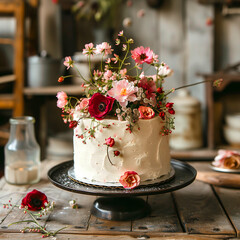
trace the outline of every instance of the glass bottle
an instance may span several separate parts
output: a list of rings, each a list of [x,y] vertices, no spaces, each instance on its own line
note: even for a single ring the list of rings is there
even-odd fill
[[[9,140],[5,146],[4,150],[5,156],[5,178],[8,183],[20,185],[23,184],[32,184],[38,182],[40,179],[40,148],[35,138],[34,127],[35,119],[30,116],[23,116],[23,117],[10,118],[10,135]]]

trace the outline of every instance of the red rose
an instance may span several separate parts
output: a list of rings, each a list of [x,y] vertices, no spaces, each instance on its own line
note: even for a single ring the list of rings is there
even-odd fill
[[[95,93],[91,98],[89,101],[89,106],[88,110],[91,116],[97,119],[98,120],[102,120],[104,116],[108,114],[111,110],[115,99],[111,97],[106,97],[99,93]]]
[[[108,139],[105,139],[105,144],[109,146],[109,147],[113,147],[114,143],[115,145],[115,140],[113,138],[109,137]]]
[[[34,211],[38,211],[41,210],[42,207],[45,208],[45,203],[49,203],[48,202],[47,196],[43,193],[35,189],[34,190],[30,192],[22,199],[22,204],[20,204],[24,207],[28,206],[28,210]]]
[[[127,171],[120,177],[119,181],[123,186],[126,189],[132,189],[136,187],[140,184],[140,178],[138,174],[134,171]]]

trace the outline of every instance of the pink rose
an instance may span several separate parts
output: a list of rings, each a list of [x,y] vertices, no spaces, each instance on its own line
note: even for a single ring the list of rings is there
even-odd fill
[[[104,116],[108,114],[112,109],[113,104],[115,100],[114,98],[110,97],[106,97],[99,93],[95,93],[90,99],[89,101],[89,105],[88,110],[91,116],[97,119],[98,120],[102,120]]]
[[[109,138],[105,140],[105,144],[109,146],[109,147],[113,147],[115,143],[115,140],[113,138],[109,137]]]
[[[143,106],[140,106],[138,109],[138,110],[140,114],[139,118],[142,119],[150,119],[154,117],[155,115],[155,113],[152,108]]]
[[[68,103],[67,97],[68,98],[67,94],[65,92],[61,91],[62,92],[58,92],[56,97],[58,98],[57,105],[57,107],[62,108]]]
[[[132,189],[136,187],[140,184],[140,178],[138,174],[134,171],[127,171],[120,177],[119,181],[123,186],[126,189]]]

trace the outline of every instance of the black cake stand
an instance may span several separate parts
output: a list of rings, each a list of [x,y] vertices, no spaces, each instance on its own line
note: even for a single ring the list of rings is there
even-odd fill
[[[93,204],[91,212],[94,216],[104,219],[111,220],[119,220],[119,221],[136,219],[144,217],[150,213],[150,206],[142,198],[138,198],[135,196],[154,195],[174,191],[185,187],[193,182],[196,176],[196,170],[188,164],[177,160],[171,159],[171,165],[175,172],[174,177],[169,179],[169,180],[158,184],[148,185],[141,185],[136,188],[129,190],[119,187],[110,187],[93,185],[77,182],[69,178],[68,171],[73,165],[73,161],[68,161],[55,166],[48,171],[48,178],[54,185],[65,190],[82,194],[94,195],[103,197],[98,198]]]

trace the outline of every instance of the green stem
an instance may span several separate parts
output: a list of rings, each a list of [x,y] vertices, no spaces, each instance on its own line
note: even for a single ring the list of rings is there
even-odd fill
[[[128,56],[129,50],[129,43],[127,43],[127,48],[126,53],[123,59],[119,68],[120,69],[122,69],[122,67],[124,63]]]
[[[91,56],[90,55],[88,56],[89,68],[90,76],[93,77],[91,70]]]
[[[86,80],[82,75],[78,69],[77,66],[76,68],[74,64],[74,67],[78,73],[81,79],[82,78],[83,79],[85,83],[91,84],[91,82]],[[71,76],[70,74],[69,76]]]
[[[32,213],[27,210],[26,209],[27,212],[33,220],[38,227],[44,232],[48,234],[49,232],[44,229],[38,222],[32,214]]]
[[[14,225],[12,224],[17,224],[25,222],[30,223],[31,222],[36,223],[32,220],[24,220],[20,221],[14,222],[8,225],[9,226]]]

